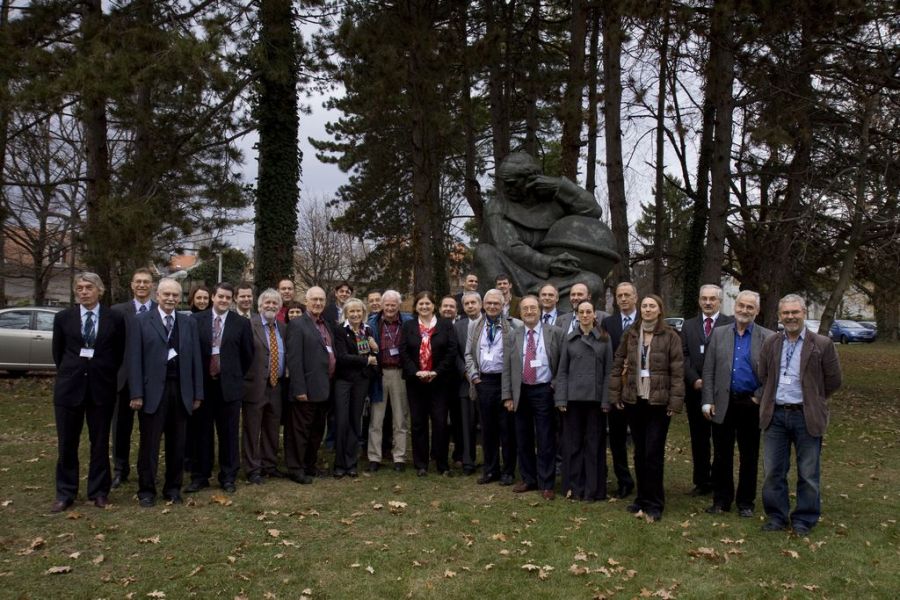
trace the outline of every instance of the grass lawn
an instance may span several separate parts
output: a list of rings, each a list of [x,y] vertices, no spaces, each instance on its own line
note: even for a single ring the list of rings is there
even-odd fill
[[[832,417],[822,457],[823,519],[807,539],[761,531],[761,500],[754,520],[741,519],[734,513],[714,517],[702,512],[711,499],[690,497],[690,458],[686,418],[677,415],[670,430],[666,477],[668,501],[663,519],[651,525],[626,513],[622,502],[591,504],[541,500],[536,494],[513,495],[509,488],[475,485],[475,477],[417,478],[410,469],[399,475],[388,469],[353,480],[319,479],[311,487],[273,480],[258,488],[242,484],[228,499],[219,490],[203,490],[185,505],[138,508],[134,481],[113,492],[108,510],[99,510],[84,501],[84,482],[74,510],[56,516],[46,513],[54,498],[55,435],[50,378],[0,379],[0,598],[355,598],[637,598],[897,598],[900,590],[900,345],[872,344],[839,347],[846,383],[831,403]],[[87,468],[87,433],[82,441],[82,476]]]

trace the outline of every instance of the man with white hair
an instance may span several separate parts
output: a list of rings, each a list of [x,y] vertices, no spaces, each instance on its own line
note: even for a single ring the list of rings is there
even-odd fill
[[[379,350],[377,358],[382,375],[375,378],[370,393],[370,421],[368,435],[368,446],[369,472],[376,472],[380,467],[382,456],[382,435],[386,406],[390,404],[392,415],[392,458],[395,471],[403,471],[405,463],[409,410],[406,387],[402,377],[400,353],[400,331],[402,323],[412,319],[412,316],[400,312],[401,296],[396,290],[387,290],[382,294],[381,311],[369,316],[368,323]]]
[[[779,316],[785,332],[769,337],[762,346],[759,362],[759,378],[762,389],[760,401],[760,427],[764,433],[764,479],[762,489],[763,504],[768,520],[763,527],[763,531],[782,531],[790,523],[795,534],[803,536],[808,534],[818,521],[821,513],[820,480],[820,456],[823,438],[828,422],[828,400],[842,384],[841,366],[833,343],[829,338],[807,330],[805,325],[806,305],[802,297],[789,293],[779,301]],[[797,477],[796,507],[791,514],[787,475],[790,465],[792,444],[796,449]]]
[[[705,510],[712,515],[729,511],[734,500],[741,517],[752,518],[756,495],[760,436],[759,427],[759,398],[762,391],[758,377],[760,352],[763,343],[773,332],[753,322],[760,308],[760,298],[757,292],[746,290],[739,293],[735,301],[734,326],[714,328],[705,356],[703,371],[703,401],[702,412],[705,418],[712,422],[714,457],[712,468],[713,504]],[[737,441],[740,456],[738,485],[735,493],[733,462],[735,441]]]
[[[191,316],[175,310],[182,296],[181,284],[173,278],[162,278],[157,287],[157,309],[138,315],[129,339],[129,384],[131,391],[131,409],[139,411],[140,441],[137,467],[139,480],[138,495],[140,506],[148,509],[155,505],[157,493],[157,475],[161,437],[166,434],[166,459],[163,495],[167,501],[177,504],[182,502],[181,492],[183,476],[186,430],[188,418],[200,405],[204,397],[203,373],[197,323]]]
[[[242,461],[248,483],[261,485],[267,476],[284,476],[277,468],[277,459],[282,408],[282,387],[284,383],[286,350],[284,325],[276,320],[282,305],[282,299],[277,290],[270,288],[261,293],[257,302],[258,312],[250,317],[254,350],[254,357],[249,370],[245,376],[243,406]]]

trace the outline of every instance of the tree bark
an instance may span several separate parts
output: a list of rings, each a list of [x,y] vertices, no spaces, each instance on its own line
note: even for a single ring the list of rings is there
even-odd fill
[[[485,44],[488,49],[488,86],[494,167],[495,177],[502,159],[510,152],[510,115],[508,81],[508,73],[504,63],[503,48],[508,48],[509,38],[507,25],[509,22],[502,13],[503,3],[498,0],[487,0],[485,4],[486,12],[486,35]]]
[[[6,185],[0,185],[0,308],[7,307],[6,284],[6,255],[5,251],[6,241],[2,225],[6,220],[7,214]],[[7,140],[9,121],[9,109],[5,104],[0,106],[0,173],[5,169],[6,161]],[[9,20],[10,0],[2,0],[0,7],[0,39],[5,40]],[[5,98],[7,94],[10,75],[5,64],[0,71],[0,90]],[[8,55],[13,49],[0,47]]]
[[[464,169],[464,196],[473,212],[476,223],[481,224],[483,219],[483,200],[481,196],[481,188],[476,175],[477,150],[476,145],[477,134],[475,122],[474,108],[471,96],[471,74],[470,53],[468,35],[468,27],[467,0],[457,0],[456,5],[458,42],[462,50],[460,85],[461,107],[461,117],[464,130],[465,146]]]
[[[587,122],[587,157],[585,189],[594,195],[596,185],[598,124],[598,84],[599,76],[598,72],[599,54],[600,13],[599,7],[593,5],[589,10],[591,23],[590,28],[589,56],[587,69],[588,83]]]
[[[560,108],[560,120],[562,125],[561,148],[561,174],[574,182],[578,182],[578,164],[581,147],[581,132],[583,120],[582,111],[582,100],[585,81],[584,69],[585,57],[585,42],[587,30],[587,12],[582,0],[572,0],[570,20],[570,42],[568,56],[568,73],[565,91]]]
[[[664,183],[665,166],[664,161],[665,109],[668,60],[669,12],[668,2],[663,2],[661,8],[663,21],[662,26],[662,37],[659,50],[659,76],[657,104],[656,151],[655,178],[655,214],[652,288],[658,294],[663,294],[664,233],[666,206]]]
[[[541,0],[531,0],[531,16],[528,22],[527,31],[527,37],[528,41],[526,54],[527,74],[525,82],[525,130],[524,151],[537,158],[539,149],[537,136],[539,128],[538,109],[539,74],[541,65],[539,61],[540,47]]]
[[[613,276],[616,282],[631,281],[628,219],[627,214],[627,202],[624,185],[624,171],[622,154],[621,107],[622,90],[621,75],[622,28],[621,0],[611,0],[603,5],[603,41],[605,138],[606,165],[611,227],[620,259]]]

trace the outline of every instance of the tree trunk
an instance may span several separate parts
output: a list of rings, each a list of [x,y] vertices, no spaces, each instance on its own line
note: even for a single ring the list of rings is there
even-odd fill
[[[585,55],[585,42],[587,30],[587,12],[582,0],[571,0],[570,39],[566,87],[560,108],[560,119],[562,127],[561,146],[561,174],[574,182],[578,182],[578,164],[581,146],[581,132],[583,120],[582,111],[582,100],[585,81],[584,71]]]
[[[712,97],[715,108],[715,127],[711,173],[711,189],[707,238],[702,282],[719,285],[721,281],[730,192],[730,170],[734,99],[733,101],[734,57],[732,47],[734,31],[733,22],[733,0],[716,0],[713,7],[709,39],[710,51]]]
[[[895,284],[890,287],[882,287],[875,281],[874,292],[872,296],[878,330],[878,340],[895,342],[900,341],[900,286]]]
[[[508,48],[509,38],[506,19],[502,12],[503,4],[497,0],[487,0],[485,4],[486,12],[486,46],[489,50],[488,63],[488,83],[493,154],[495,175],[503,158],[510,153],[510,113],[507,69],[504,65],[503,48]],[[496,10],[499,3],[499,15]]]
[[[659,76],[657,106],[655,185],[655,214],[652,288],[658,294],[663,294],[663,272],[666,204],[664,184],[664,174],[665,170],[664,157],[665,110],[668,57],[669,22],[669,11],[668,2],[663,2],[661,7],[662,13],[662,38],[659,50]]]
[[[6,284],[6,256],[5,252],[6,238],[2,225],[6,220],[7,214],[6,185],[0,185],[0,308],[7,307]],[[2,173],[6,166],[7,139],[9,122],[9,110],[5,103],[0,105],[0,173]],[[2,0],[0,7],[0,39],[4,40],[4,44],[0,49],[8,56],[12,49],[4,48],[9,20],[10,0]],[[0,70],[0,93],[6,98],[9,79],[11,75],[7,70],[6,63]]]
[[[464,169],[464,196],[473,212],[476,223],[481,224],[483,219],[483,201],[481,195],[481,188],[476,175],[477,150],[476,145],[477,134],[475,122],[474,108],[471,96],[471,75],[470,54],[468,44],[468,29],[467,0],[457,0],[456,5],[458,42],[462,50],[460,85],[461,105],[461,118],[464,130],[465,146]]]
[[[255,279],[258,288],[275,287],[280,277],[293,277],[295,240],[297,233],[297,208],[299,193],[300,157],[298,147],[298,105],[296,91],[298,72],[297,42],[293,25],[294,18],[291,0],[260,0],[258,10],[260,29],[257,49],[260,57],[257,72],[258,98],[255,113],[259,135],[258,154],[258,180],[256,192]]]
[[[622,91],[621,74],[622,27],[621,20],[621,0],[611,0],[603,5],[603,41],[605,138],[607,181],[610,211],[611,228],[616,244],[616,248],[621,260],[614,272],[615,282],[631,281],[628,218],[624,182],[624,171],[622,155],[621,106]]]
[[[593,6],[589,9],[591,22],[590,29],[590,50],[587,67],[588,85],[587,120],[587,160],[585,189],[593,195],[596,187],[598,124],[598,79],[600,16],[600,10],[598,6]]]
[[[531,0],[531,17],[528,23],[528,43],[526,55],[527,72],[525,86],[525,132],[524,151],[536,158],[538,155],[538,145],[537,134],[539,129],[538,112],[538,98],[539,84],[538,80],[541,66],[539,61],[540,47],[541,0]]]
[[[87,266],[99,275],[107,286],[111,280],[113,258],[110,254],[105,232],[104,215],[109,198],[111,180],[108,143],[108,128],[106,110],[106,98],[98,79],[102,79],[103,73],[90,69],[94,78],[87,78],[81,91],[81,118],[84,128],[86,169],[87,173],[86,196],[87,221],[84,233]],[[91,55],[94,44],[100,44],[104,26],[101,0],[86,0],[82,3],[80,52],[85,56]],[[105,297],[109,300],[109,289]]]

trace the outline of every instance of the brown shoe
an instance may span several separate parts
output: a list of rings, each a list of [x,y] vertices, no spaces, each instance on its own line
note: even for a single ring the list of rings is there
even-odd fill
[[[552,490],[543,490],[542,493],[542,497],[546,500],[553,500],[555,497],[555,492]]]
[[[537,489],[536,485],[532,485],[525,482],[520,482],[513,486],[512,491],[515,493],[522,493],[530,491]]]
[[[100,495],[93,499],[93,502],[96,507],[101,509],[105,509],[109,503],[107,496]]]
[[[58,513],[62,512],[66,510],[72,506],[74,502],[72,499],[58,499],[51,505],[50,512],[53,513]]]

